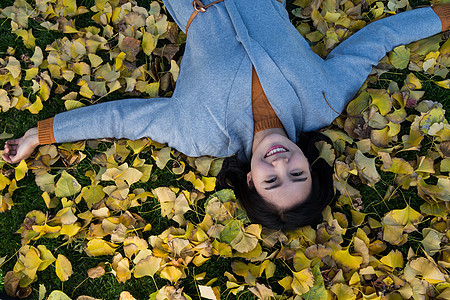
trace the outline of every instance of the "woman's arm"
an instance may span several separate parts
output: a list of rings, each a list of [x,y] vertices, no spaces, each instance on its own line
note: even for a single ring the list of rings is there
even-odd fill
[[[153,98],[149,99],[128,99],[106,102],[61,113],[52,118],[39,122],[38,128],[31,128],[22,138],[6,141],[3,159],[10,163],[16,163],[29,157],[36,147],[40,144],[71,142],[80,140],[104,138],[126,138],[134,140],[144,137],[148,137],[161,143],[166,143],[180,151],[191,152],[190,126],[179,101],[175,98]]]
[[[359,89],[371,71],[373,66],[377,65],[380,59],[388,52],[397,46],[407,44],[433,35],[441,32],[443,23],[431,7],[426,7],[403,12],[374,22],[368,25],[357,32],[344,41],[329,54],[325,62],[326,69],[328,70],[329,80],[334,81],[339,88],[339,93],[346,96],[342,98],[328,98],[332,107],[338,111],[342,111],[350,99]]]

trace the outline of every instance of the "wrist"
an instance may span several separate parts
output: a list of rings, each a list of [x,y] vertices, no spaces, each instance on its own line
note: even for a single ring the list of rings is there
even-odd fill
[[[35,127],[30,129],[25,133],[25,137],[29,140],[30,144],[36,147],[39,145],[39,140],[38,129],[39,128]]]

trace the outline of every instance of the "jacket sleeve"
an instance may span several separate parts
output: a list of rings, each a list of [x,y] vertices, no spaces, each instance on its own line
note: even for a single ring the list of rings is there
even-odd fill
[[[431,7],[426,7],[403,12],[374,22],[368,25],[357,32],[344,41],[329,54],[325,62],[326,69],[328,70],[329,80],[334,81],[336,86],[339,88],[339,93],[344,96],[333,99],[329,99],[332,107],[338,111],[343,111],[347,103],[357,92],[369,74],[373,66],[377,65],[380,59],[388,52],[397,46],[410,43],[431,36],[440,32],[442,27],[440,19],[436,14]]]
[[[133,140],[144,137],[148,137],[160,143],[167,143],[181,151],[186,150],[189,152],[190,139],[189,126],[185,126],[187,121],[180,103],[175,97],[170,98],[128,99],[107,102],[89,106],[57,114],[54,118],[53,126],[54,140],[59,143],[64,142],[69,142],[87,139],[93,139],[109,137],[114,138],[125,138]]]

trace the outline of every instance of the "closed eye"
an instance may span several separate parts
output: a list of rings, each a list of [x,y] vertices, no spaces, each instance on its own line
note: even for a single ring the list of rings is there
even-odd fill
[[[291,173],[291,176],[297,177],[302,175],[303,174],[302,170],[301,172],[297,172]]]
[[[276,177],[272,178],[268,180],[264,181],[267,183],[272,183],[276,181]]]

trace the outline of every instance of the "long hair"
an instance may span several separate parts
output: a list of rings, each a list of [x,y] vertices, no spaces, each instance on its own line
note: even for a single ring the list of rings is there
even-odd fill
[[[262,225],[272,229],[283,230],[287,230],[294,229],[319,222],[321,218],[321,212],[331,201],[334,195],[333,182],[332,178],[333,170],[325,160],[319,157],[319,152],[314,144],[319,141],[325,141],[331,144],[331,140],[324,135],[318,132],[309,132],[300,134],[297,144],[307,158],[311,168],[312,186],[310,194],[305,201],[288,209],[281,210],[266,201],[258,194],[254,188],[250,188],[247,184],[247,174],[250,170],[250,162],[246,163],[241,161],[235,156],[229,157],[224,160],[222,168],[217,177],[217,184],[219,188],[232,188],[251,221]]]

